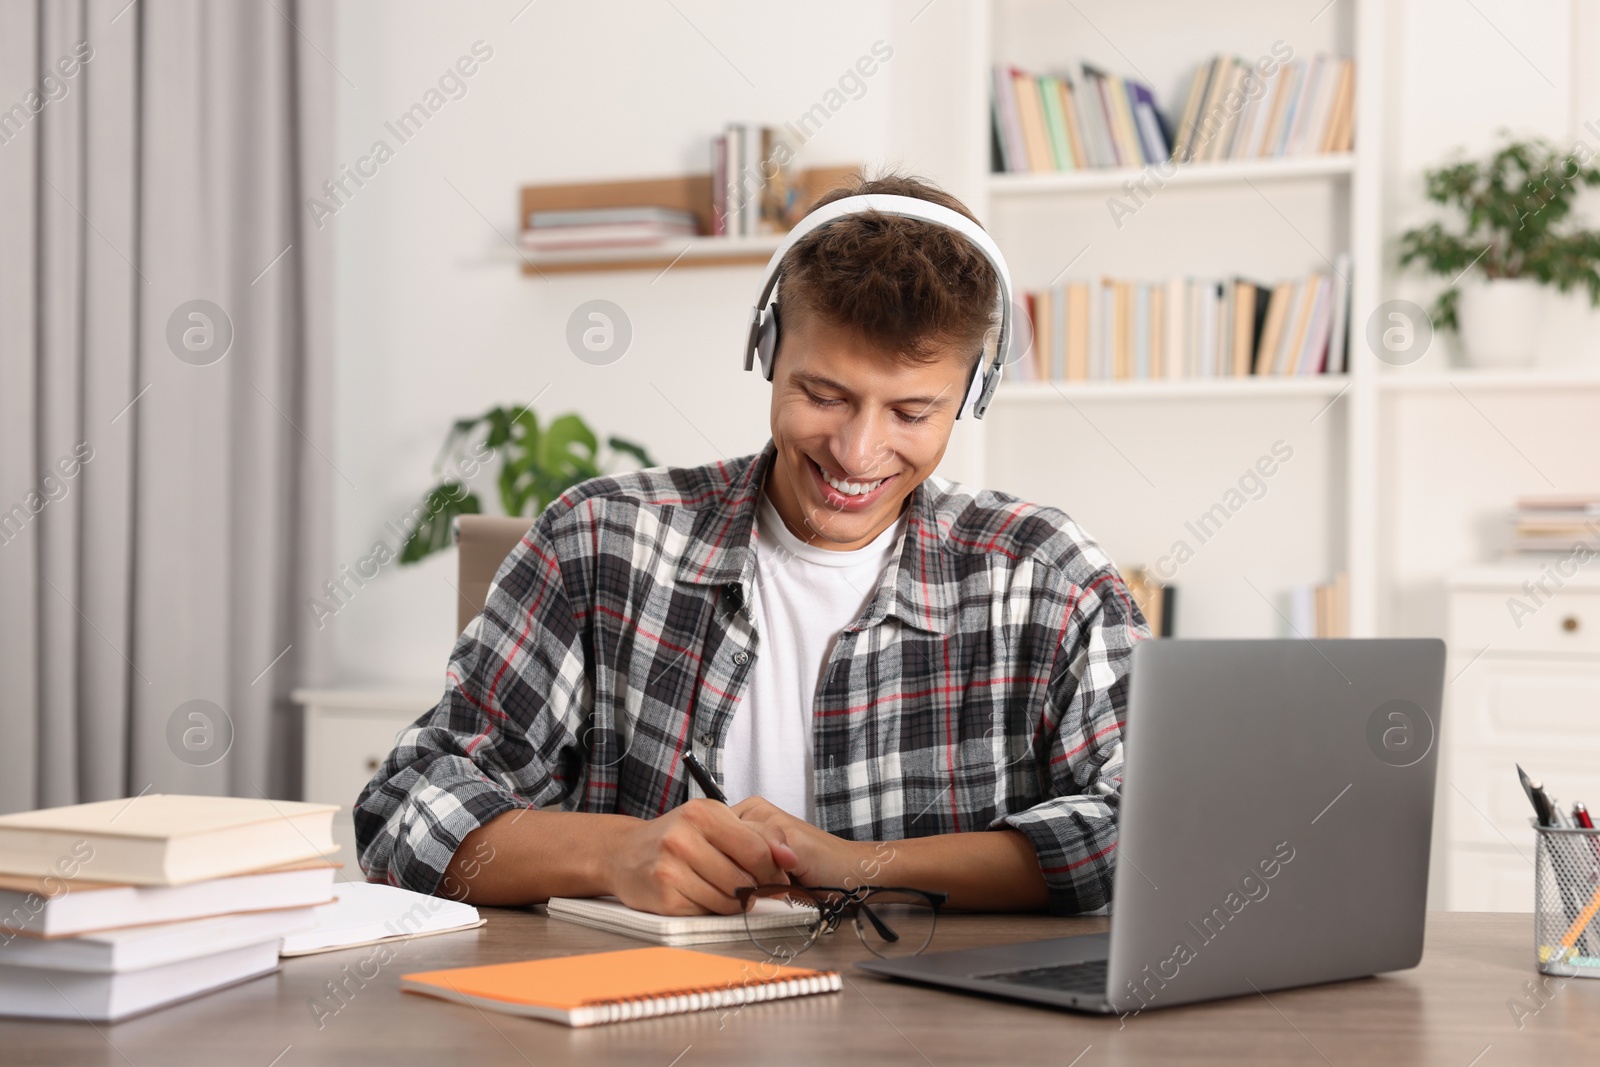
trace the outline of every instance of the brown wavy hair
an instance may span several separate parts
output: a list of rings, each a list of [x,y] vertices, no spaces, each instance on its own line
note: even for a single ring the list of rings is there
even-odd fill
[[[964,237],[936,223],[873,212],[846,217],[805,237],[787,253],[780,267],[778,302],[781,328],[786,331],[809,315],[854,332],[871,347],[917,365],[938,359],[934,346],[955,343],[972,350],[974,360],[981,354],[987,333],[997,324],[998,275],[986,257]],[[885,194],[919,198],[955,211],[977,224],[977,220],[961,201],[923,178],[890,173],[870,180],[863,176],[820,197],[813,209],[852,195]]]

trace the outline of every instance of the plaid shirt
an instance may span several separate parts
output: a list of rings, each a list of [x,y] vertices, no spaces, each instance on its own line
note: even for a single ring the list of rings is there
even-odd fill
[[[466,834],[508,810],[536,806],[654,818],[688,799],[692,786],[681,757],[689,748],[721,778],[721,743],[759,654],[785,655],[784,648],[762,649],[751,615],[756,507],[776,450],[770,440],[762,453],[696,468],[660,468],[597,478],[571,488],[545,510],[499,570],[484,608],[454,645],[442,701],[399,735],[387,761],[359,796],[354,816],[361,864],[371,879],[432,893]],[[1024,832],[1036,850],[1055,914],[1095,910],[1111,898],[1123,758],[1122,733],[1131,647],[1150,632],[1108,557],[1065,513],[993,491],[973,492],[935,475],[911,493],[905,532],[862,616],[842,630],[815,692],[813,736],[816,825],[845,839],[884,840],[1009,827]]]

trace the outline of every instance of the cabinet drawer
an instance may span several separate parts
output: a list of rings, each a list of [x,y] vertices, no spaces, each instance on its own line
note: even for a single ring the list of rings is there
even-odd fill
[[[1452,751],[1491,749],[1505,754],[1505,761],[1519,760],[1531,770],[1536,759],[1566,751],[1590,752],[1600,764],[1600,661],[1481,657],[1469,663],[1472,657],[1453,652],[1447,676],[1455,679],[1446,689],[1446,708],[1441,732]],[[1600,804],[1600,793],[1593,800]]]
[[[360,792],[390,752],[397,734],[411,725],[418,716],[409,714],[376,715],[369,712],[362,714],[319,713],[308,715],[306,724],[304,797],[308,801],[339,804],[347,811],[352,808]]]
[[[1534,906],[1534,872],[1529,862],[1510,850],[1488,850],[1454,847],[1449,850],[1445,875],[1447,879],[1446,908],[1453,911],[1501,911],[1530,912]]]
[[[1502,591],[1460,590],[1450,595],[1449,639],[1456,652],[1470,656],[1487,647],[1490,653],[1525,652],[1600,656],[1600,592],[1561,589],[1537,602],[1520,589],[1509,586]]]

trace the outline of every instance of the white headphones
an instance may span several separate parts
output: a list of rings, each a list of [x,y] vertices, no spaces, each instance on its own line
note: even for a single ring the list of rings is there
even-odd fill
[[[994,356],[985,374],[981,357],[975,364],[971,380],[957,418],[970,409],[974,418],[982,418],[1000,381],[1012,340],[1012,293],[1010,275],[1003,255],[988,234],[959,212],[918,198],[884,194],[865,194],[841,198],[811,212],[789,232],[768,263],[758,301],[751,311],[750,327],[744,355],[744,370],[749,371],[758,355],[763,376],[770,382],[773,374],[773,361],[779,338],[778,307],[774,295],[783,258],[796,243],[810,233],[850,215],[871,212],[901,216],[942,225],[962,235],[988,259],[998,274],[1001,322]]]

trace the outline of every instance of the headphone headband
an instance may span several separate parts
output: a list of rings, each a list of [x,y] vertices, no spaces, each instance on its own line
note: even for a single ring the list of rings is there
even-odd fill
[[[986,373],[981,366],[981,355],[963,409],[970,406],[975,418],[982,418],[998,384],[1012,341],[1012,290],[1009,272],[1001,251],[985,231],[961,213],[919,198],[889,194],[859,194],[835,200],[809,213],[785,237],[767,264],[758,301],[752,309],[744,358],[744,370],[751,370],[757,354],[761,354],[763,374],[771,380],[771,358],[775,349],[777,327],[775,309],[767,308],[778,282],[783,259],[796,244],[810,234],[848,216],[872,212],[921,220],[945,227],[962,235],[987,258],[997,273],[1001,318],[995,354]]]

